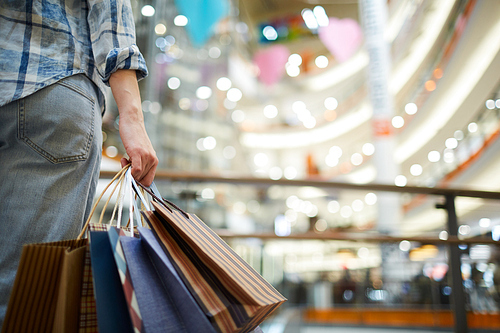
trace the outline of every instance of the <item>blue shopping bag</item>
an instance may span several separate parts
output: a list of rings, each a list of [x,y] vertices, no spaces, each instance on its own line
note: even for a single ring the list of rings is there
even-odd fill
[[[194,332],[215,333],[214,329],[189,292],[180,278],[153,234],[149,229],[138,227],[140,239],[132,237],[120,236],[120,240],[139,308],[141,311],[143,328],[146,333],[163,332],[189,333]]]
[[[99,333],[133,333],[133,327],[122,285],[116,264],[109,237],[108,232],[98,231],[90,231],[90,244],[91,262],[94,286]]]

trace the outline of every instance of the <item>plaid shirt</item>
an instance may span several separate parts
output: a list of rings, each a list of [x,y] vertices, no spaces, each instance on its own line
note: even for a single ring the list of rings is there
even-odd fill
[[[54,83],[62,78],[81,73],[85,74],[102,89],[104,84],[108,85],[109,76],[118,69],[137,69],[138,80],[148,75],[144,58],[135,44],[135,27],[129,0],[0,0],[0,106],[29,95],[44,87]]]

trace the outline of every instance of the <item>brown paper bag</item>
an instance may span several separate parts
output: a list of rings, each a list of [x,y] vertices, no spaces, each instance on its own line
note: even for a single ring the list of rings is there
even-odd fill
[[[39,244],[30,244],[23,247],[21,258],[3,326],[2,332],[78,332],[83,272],[86,251],[88,251],[88,239],[81,239]]]

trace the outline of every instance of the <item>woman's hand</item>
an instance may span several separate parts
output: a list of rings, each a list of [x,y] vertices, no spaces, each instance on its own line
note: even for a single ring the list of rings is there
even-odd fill
[[[140,96],[135,70],[118,70],[110,76],[109,83],[119,111],[119,132],[127,154],[130,159],[122,158],[121,163],[123,167],[131,162],[131,173],[135,180],[146,186],[150,186],[153,181],[158,163],[155,151],[150,141],[145,128]]]

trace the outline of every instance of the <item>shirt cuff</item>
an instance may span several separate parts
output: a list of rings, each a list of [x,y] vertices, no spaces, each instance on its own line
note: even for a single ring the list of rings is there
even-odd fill
[[[109,79],[112,73],[113,73],[120,69],[127,69],[136,70],[138,80],[145,78],[148,74],[146,63],[144,58],[136,45],[132,45],[125,48],[116,48],[111,50],[108,54],[106,58],[104,76],[102,79],[105,85],[109,86]]]

